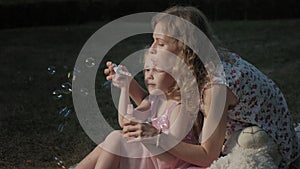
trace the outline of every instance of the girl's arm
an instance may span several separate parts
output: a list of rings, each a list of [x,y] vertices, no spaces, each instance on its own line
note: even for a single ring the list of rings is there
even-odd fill
[[[139,105],[141,104],[143,100],[148,94],[137,82],[136,80],[132,79],[130,84],[129,91],[130,96],[137,105]],[[105,73],[107,75],[106,79],[109,80],[113,80],[115,86],[120,88],[118,81],[120,81],[120,79],[116,78],[113,77],[117,75],[116,74],[113,70],[114,65],[113,64],[111,61],[109,61],[105,63],[107,67],[104,71],[104,75]]]
[[[124,128],[123,127],[123,121],[124,117],[127,113],[128,104],[130,104],[129,93],[129,85],[128,83],[126,84],[122,87],[121,86],[121,91],[119,99],[118,110],[118,120],[120,127]]]
[[[124,121],[124,116],[127,115],[128,115],[128,107],[130,103],[129,92],[129,84],[133,79],[130,77],[123,77],[126,79],[122,81],[124,82],[119,83],[123,85],[120,86],[121,91],[119,100],[118,109],[119,113],[118,114],[118,118],[119,124],[123,129]],[[132,112],[131,112],[133,117],[126,117],[128,118],[132,118],[136,120],[136,121],[140,121],[142,122],[146,120],[147,118],[151,116],[151,112],[150,109],[151,105],[150,101],[147,96],[146,98],[142,99],[140,102],[139,106]],[[117,75],[115,76],[119,76],[121,75]]]
[[[132,104],[130,103],[129,94],[129,90],[128,85],[127,87],[123,87],[122,86],[119,100],[118,111],[119,111],[118,116],[119,125],[123,128],[124,116],[127,115],[128,115],[127,109],[129,104]],[[147,96],[146,98],[142,100],[138,107],[131,113],[133,113],[131,118],[134,118],[135,120],[143,122],[144,121],[149,117],[151,116],[151,112],[150,110],[151,104]]]
[[[123,127],[123,122],[124,116],[129,114],[129,112],[127,112],[129,107],[130,102],[129,93],[129,88],[130,84],[133,79],[131,76],[128,76],[121,73],[115,73],[114,76],[113,80],[113,84],[121,89],[118,106],[118,120],[120,127],[124,128]],[[128,71],[125,66],[119,65],[117,69],[122,69],[119,71],[128,72]],[[132,110],[129,111],[133,111],[133,107],[132,108]],[[130,112],[131,114],[134,112]],[[130,105],[131,106],[133,105]]]

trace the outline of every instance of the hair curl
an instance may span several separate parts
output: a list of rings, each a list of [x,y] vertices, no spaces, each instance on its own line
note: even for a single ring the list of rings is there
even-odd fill
[[[203,63],[196,53],[188,46],[185,44],[198,44],[193,42],[198,38],[193,37],[191,32],[184,31],[190,29],[185,29],[187,25],[183,22],[179,20],[171,18],[167,15],[161,14],[157,14],[152,20],[152,27],[154,28],[159,23],[164,24],[164,30],[173,35],[179,36],[185,41],[183,42],[177,40],[177,46],[180,51],[179,57],[184,60],[188,67],[193,73],[197,81],[198,88],[199,92],[203,89],[204,85],[209,82],[208,72],[207,72]],[[187,20],[201,30],[207,37],[210,41],[212,38],[207,20],[205,16],[201,11],[194,7],[186,6],[187,7],[181,6],[174,6],[162,12],[167,14],[176,16],[183,19]],[[194,123],[193,130],[194,134],[198,137],[203,125],[203,114],[200,110]],[[178,90],[178,85],[176,90],[175,88],[174,91]]]

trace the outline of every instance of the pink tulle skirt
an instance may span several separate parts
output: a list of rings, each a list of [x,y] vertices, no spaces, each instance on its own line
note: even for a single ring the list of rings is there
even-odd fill
[[[159,159],[152,155],[150,151],[141,143],[139,142],[129,143],[128,144],[126,139],[122,137],[121,132],[119,131],[114,131],[109,134],[104,142],[100,145],[104,150],[117,155],[121,157],[120,162],[120,169],[204,169],[206,168],[198,167],[196,166],[179,159],[175,160],[172,162],[165,162]]]

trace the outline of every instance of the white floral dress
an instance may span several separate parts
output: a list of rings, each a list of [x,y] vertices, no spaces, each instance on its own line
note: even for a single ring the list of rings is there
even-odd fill
[[[241,58],[237,54],[226,51],[219,51],[219,53],[226,78],[222,78],[218,72],[212,73],[221,77],[212,77],[209,85],[218,84],[226,85],[235,95],[239,101],[235,107],[229,110],[228,115],[226,138],[230,138],[231,134],[235,132],[250,126],[257,126],[265,130],[278,146],[282,159],[279,168],[287,168],[292,161],[299,156],[299,147],[296,134],[293,126],[293,122],[285,99],[282,93],[276,84],[254,66]]]

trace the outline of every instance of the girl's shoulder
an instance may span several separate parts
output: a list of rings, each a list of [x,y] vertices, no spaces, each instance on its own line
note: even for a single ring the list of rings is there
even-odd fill
[[[146,98],[142,100],[141,104],[137,107],[136,106],[136,110],[141,111],[145,111],[149,110],[151,106],[151,102],[150,99]]]
[[[172,110],[174,110],[174,108],[179,107],[180,107],[181,103],[182,102],[172,100],[170,101],[169,102],[169,107],[168,105],[167,109]]]

